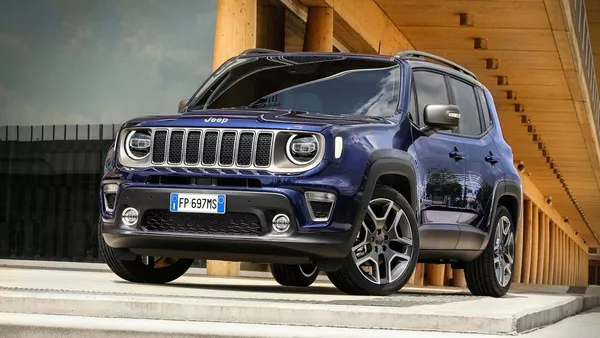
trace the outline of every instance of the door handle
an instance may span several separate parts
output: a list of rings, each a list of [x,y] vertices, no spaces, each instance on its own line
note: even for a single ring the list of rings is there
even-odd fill
[[[464,159],[466,155],[467,154],[463,152],[459,152],[457,148],[455,146],[453,150],[449,153],[449,157],[454,159],[458,161]]]
[[[491,151],[490,151],[488,156],[485,157],[485,161],[493,165],[499,162],[499,158],[498,157],[493,155]]]

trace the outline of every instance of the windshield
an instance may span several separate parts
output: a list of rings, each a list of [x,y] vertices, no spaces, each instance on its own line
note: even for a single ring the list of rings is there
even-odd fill
[[[203,93],[193,109],[255,108],[266,109],[288,109],[333,115],[349,115],[390,116],[395,114],[399,99],[400,71],[399,65],[393,62],[343,57],[322,57],[315,62],[315,57],[252,58],[235,66],[218,80],[213,82]]]

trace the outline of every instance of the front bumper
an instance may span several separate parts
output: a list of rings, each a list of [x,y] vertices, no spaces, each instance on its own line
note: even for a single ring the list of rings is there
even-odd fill
[[[102,232],[104,240],[110,247],[126,249],[138,254],[146,255],[243,261],[282,263],[301,263],[309,261],[336,260],[343,259],[349,251],[352,244],[352,232],[348,222],[336,220],[336,212],[326,227],[305,227],[305,212],[301,212],[302,195],[297,191],[289,189],[258,189],[238,190],[203,187],[196,188],[139,186],[125,186],[119,193],[114,210],[115,218],[102,220]],[[147,217],[158,210],[167,217],[175,216],[169,211],[170,193],[226,194],[226,214],[221,216],[199,214],[185,214],[196,218],[196,223],[204,217],[213,221],[220,216],[216,223],[226,226],[234,225],[238,229],[248,224],[240,223],[236,215],[246,215],[255,220],[255,232],[238,231],[210,232],[190,232],[174,227],[159,229],[147,226]],[[290,229],[283,233],[275,232],[272,228],[271,223],[274,216],[282,213],[288,215],[291,221]],[[119,217],[126,207],[136,208],[139,212],[138,222],[132,226],[125,225]],[[346,220],[351,218],[341,217]]]

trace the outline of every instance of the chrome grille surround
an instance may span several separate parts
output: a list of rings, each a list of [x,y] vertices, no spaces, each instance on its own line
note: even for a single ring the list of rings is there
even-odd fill
[[[132,130],[138,129],[151,131],[152,143],[149,156],[143,160],[135,160],[126,155],[124,142],[120,142],[118,156],[121,163],[129,168],[182,169],[186,171],[190,169],[203,169],[222,171],[228,169],[253,171],[265,171],[273,173],[300,173],[316,167],[323,159],[325,152],[325,137],[319,133],[300,131],[260,129],[218,128],[157,127],[142,127],[140,128],[127,128],[120,132],[125,135]],[[315,135],[320,143],[316,158],[311,162],[305,165],[296,165],[287,158],[285,148],[290,137],[298,133]],[[222,147],[224,134],[235,134],[233,144],[233,159],[228,148],[224,150],[228,152],[225,163],[221,160]],[[216,146],[205,149],[205,138],[212,133],[217,133]],[[241,150],[251,149],[249,165],[247,153],[239,157],[241,138],[241,134],[245,135]],[[259,136],[264,143],[267,135],[270,139],[270,147],[257,149]],[[176,148],[172,148],[173,135],[179,134],[183,131],[183,138],[176,138]],[[190,132],[193,138],[199,138],[199,144],[190,145]],[[208,157],[209,161],[205,161],[205,150],[211,151]],[[249,139],[249,134],[253,135],[251,147],[247,144]],[[188,147],[199,152],[192,154],[188,154]],[[186,162],[188,158],[196,160],[191,163]],[[170,156],[173,151],[177,152],[177,156]],[[180,161],[171,161],[176,157]],[[231,140],[227,140],[229,148]],[[160,144],[161,149],[155,147]],[[166,137],[162,136],[166,131]]]

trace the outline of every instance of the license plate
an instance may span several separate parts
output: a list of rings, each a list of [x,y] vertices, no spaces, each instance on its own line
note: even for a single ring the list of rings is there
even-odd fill
[[[225,195],[217,194],[203,194],[171,193],[170,198],[170,212],[211,213],[221,214],[225,213],[226,197]]]

